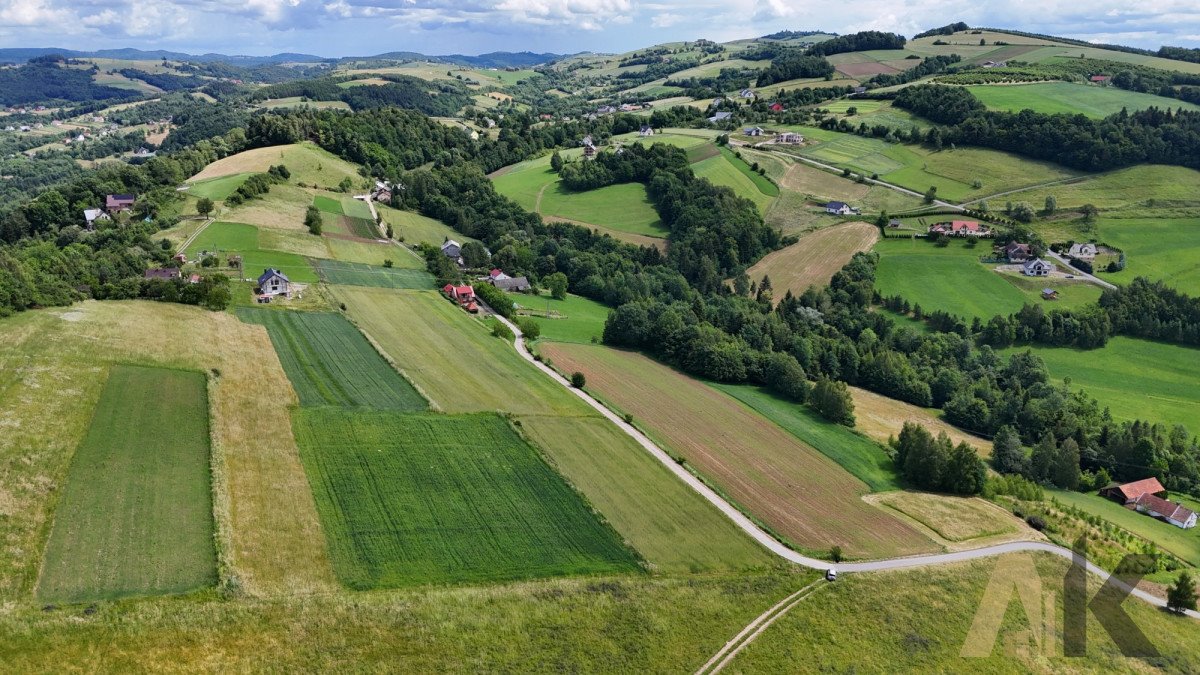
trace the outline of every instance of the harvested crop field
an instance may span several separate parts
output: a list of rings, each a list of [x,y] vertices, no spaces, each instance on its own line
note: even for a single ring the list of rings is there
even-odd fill
[[[860,63],[849,63],[841,64],[836,67],[837,71],[851,78],[859,79],[881,74],[892,74],[901,72],[900,69],[887,65],[881,62],[862,62]]]
[[[834,274],[850,261],[855,253],[871,249],[879,238],[879,230],[876,226],[861,222],[852,222],[829,227],[805,235],[796,243],[767,255],[747,271],[750,278],[757,282],[765,276],[770,276],[776,304],[781,300],[789,289],[796,296],[811,286],[826,286]]]
[[[898,436],[905,422],[915,422],[925,427],[935,436],[944,431],[954,443],[965,442],[974,447],[982,457],[990,456],[992,449],[991,442],[963,431],[942,420],[938,415],[938,411],[922,408],[856,387],[850,387],[855,407],[856,428],[878,442],[886,443],[890,437]]]
[[[439,409],[449,412],[503,411],[518,414],[554,414],[594,416],[591,409],[519,356],[511,344],[494,337],[481,322],[468,316],[463,310],[433,291],[395,291],[386,289],[340,286],[333,289],[338,300],[346,303],[349,317],[364,330]]]
[[[363,286],[394,289],[432,289],[433,279],[425,270],[396,267],[387,267],[329,260],[315,260],[313,263],[321,280],[327,283],[351,286]],[[409,257],[403,250],[395,249],[396,253],[395,259],[402,262],[409,262]]]
[[[597,346],[549,343],[540,350],[562,372],[584,372],[589,387],[634,420],[675,454],[682,457],[728,496],[778,534],[805,550],[824,553],[837,544],[853,557],[880,557],[910,554],[932,550],[932,542],[910,526],[860,499],[870,488],[812,447],[723,393],[637,353]]]
[[[238,316],[244,321],[265,326],[282,365],[303,407],[326,405],[408,411],[426,410],[427,406],[423,397],[380,356],[358,330],[338,313],[303,312],[243,307],[237,310]]]
[[[934,494],[921,492],[897,491],[878,495],[875,500],[906,515],[932,530],[940,537],[952,542],[959,542],[1014,533],[1024,528],[1018,520],[1004,509],[978,498]]]
[[[639,570],[638,559],[565,482],[497,415],[402,414],[314,408],[294,412],[295,433],[323,523],[335,570],[344,584],[357,590],[431,583],[494,581],[564,575],[631,572]]]
[[[37,595],[42,600],[77,602],[123,596],[183,592],[214,584],[217,579],[213,532],[208,413],[205,375],[198,372],[116,364],[111,370],[85,439],[75,453],[47,547]]]
[[[782,187],[811,196],[831,200],[838,200],[853,203],[865,197],[870,189],[869,185],[857,182],[802,163],[796,162],[790,166],[780,182]]]

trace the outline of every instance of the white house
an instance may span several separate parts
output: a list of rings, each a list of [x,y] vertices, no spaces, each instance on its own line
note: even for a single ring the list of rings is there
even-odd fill
[[[826,204],[826,213],[838,215],[850,215],[858,211],[844,202],[836,201],[832,201]]]
[[[743,134],[747,136],[762,136],[765,130],[760,127],[748,127],[743,129]]]
[[[747,88],[741,90],[739,94],[740,97],[746,99],[751,99],[755,98],[755,94],[752,89]]]
[[[639,130],[639,137],[645,137],[652,136],[654,133],[653,129],[650,125],[642,124]]]
[[[94,227],[95,223],[99,221],[105,221],[110,220],[109,215],[102,209],[85,209],[84,214],[85,220],[89,229]]]
[[[1140,512],[1165,521],[1180,528],[1187,529],[1195,527],[1197,523],[1197,514],[1183,506],[1148,493],[1140,496],[1135,503],[1135,508]]]
[[[776,136],[775,141],[777,143],[798,144],[803,142],[803,138],[801,134],[790,132],[785,132]]]
[[[1055,268],[1052,264],[1038,258],[1024,262],[1022,269],[1022,273],[1027,276],[1040,277],[1048,276]]]
[[[290,280],[281,272],[272,268],[268,268],[264,272],[257,280],[258,291],[260,295],[266,296],[289,295]]]
[[[1098,252],[1097,246],[1092,243],[1076,243],[1071,246],[1068,252],[1068,256],[1073,258],[1085,260],[1091,260],[1095,258]]]

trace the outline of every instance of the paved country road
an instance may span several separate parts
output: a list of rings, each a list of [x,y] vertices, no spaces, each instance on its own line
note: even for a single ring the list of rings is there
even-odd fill
[[[515,335],[514,347],[522,357],[561,385],[569,390],[627,434],[675,475],[717,508],[752,538],[773,553],[790,562],[806,567],[823,571],[835,567],[839,573],[855,573],[890,570],[956,563],[1016,552],[1042,552],[1073,560],[1075,555],[1070,549],[1042,542],[1012,542],[955,552],[836,564],[803,555],[787,547],[757,526],[744,514],[711,489],[636,428],[629,424],[583,390],[572,387],[568,380],[548,366],[534,358],[525,344],[523,334],[514,323],[496,314],[496,319],[508,326]],[[1139,589],[1133,588],[1086,560],[1086,569],[1146,602],[1159,607],[1166,607],[1165,601]],[[1188,610],[1186,615],[1200,620],[1200,613]]]

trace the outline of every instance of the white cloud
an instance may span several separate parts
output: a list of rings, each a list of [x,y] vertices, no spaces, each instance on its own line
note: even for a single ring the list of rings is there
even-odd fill
[[[651,21],[651,25],[657,28],[667,28],[676,25],[685,19],[682,15],[668,12],[663,12],[654,16]]]
[[[14,27],[47,25],[68,20],[71,14],[64,8],[52,6],[47,0],[0,0],[0,25]]]

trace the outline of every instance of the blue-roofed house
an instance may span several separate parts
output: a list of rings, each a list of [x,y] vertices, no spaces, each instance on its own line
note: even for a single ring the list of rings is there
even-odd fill
[[[839,215],[851,215],[856,211],[846,203],[839,201],[832,201],[826,204],[827,213]]]

